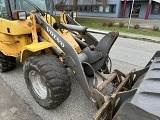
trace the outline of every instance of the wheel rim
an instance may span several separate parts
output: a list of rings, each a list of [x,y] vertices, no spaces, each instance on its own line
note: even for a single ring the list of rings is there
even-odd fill
[[[35,71],[33,70],[29,72],[29,77],[32,87],[32,88],[34,92],[39,98],[44,100],[45,98],[46,100],[47,94],[47,88],[45,83],[41,76]]]

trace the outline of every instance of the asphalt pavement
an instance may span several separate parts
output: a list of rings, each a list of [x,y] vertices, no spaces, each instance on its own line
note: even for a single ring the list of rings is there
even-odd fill
[[[13,89],[10,88],[3,79],[4,78],[0,77],[0,120],[42,120],[39,116],[35,115],[35,114],[25,102],[15,93]]]
[[[93,115],[96,111],[96,109],[94,105],[91,101],[86,98],[81,88],[76,80],[72,74],[70,73],[72,84],[72,90],[71,94],[67,100],[61,105],[57,108],[53,110],[46,110],[39,106],[34,100],[28,90],[24,81],[23,74],[22,66],[17,60],[17,67],[13,70],[6,73],[0,73],[0,102],[1,100],[0,109],[0,120],[41,120],[39,119],[48,120],[91,120],[91,119]],[[139,41],[128,38],[118,38],[111,50],[110,55],[111,58],[113,63],[113,71],[115,68],[120,70],[125,73],[127,73],[133,69],[133,68],[140,69],[144,67],[156,51],[160,49],[160,44],[149,42]],[[93,34],[96,38],[100,40],[103,36],[101,35]]]

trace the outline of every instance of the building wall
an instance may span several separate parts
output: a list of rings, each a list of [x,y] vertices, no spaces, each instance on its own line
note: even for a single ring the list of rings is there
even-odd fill
[[[138,4],[140,3],[141,5],[141,9],[139,14],[139,18],[145,18],[146,13],[148,4],[148,2],[140,2]]]
[[[146,2],[141,2],[135,1],[134,5],[135,4],[141,4],[141,8],[140,11],[138,19],[139,18],[140,18],[144,19],[146,14],[147,7],[148,3],[148,1]],[[129,17],[131,8],[132,2],[128,1],[127,4],[127,6],[125,14],[125,18],[128,18]],[[149,18],[152,18],[150,19],[155,18],[160,18],[160,14],[156,15],[152,14],[150,10]],[[122,5],[123,7],[123,2]],[[152,11],[152,8],[151,9]]]
[[[80,15],[86,16],[90,16],[105,17],[120,17],[121,5],[121,1],[119,0],[108,0],[108,5],[116,5],[115,13],[100,12],[80,12],[79,10],[78,15],[79,15],[82,16]],[[102,4],[103,3],[98,3],[92,2],[96,4],[94,5],[98,5],[101,6]]]
[[[151,10],[152,11],[153,4],[156,4],[154,3],[158,4],[155,2],[152,2],[152,5],[150,13],[149,18],[154,19],[152,18],[160,19],[160,12],[159,10],[159,14],[152,14]],[[160,6],[160,3],[159,4]],[[160,9],[160,8],[159,7],[159,9]]]
[[[119,0],[109,0],[108,3],[109,4],[116,4],[116,11],[114,17],[120,17],[121,9],[122,9],[121,5],[121,1]]]
[[[160,14],[158,15],[154,15],[150,14],[149,17],[149,19],[160,19]]]
[[[136,2],[133,4],[140,4],[141,6],[139,16],[138,18],[145,18],[145,16],[147,8],[148,2]],[[128,18],[130,14],[130,11],[132,6],[132,2],[127,2],[127,6],[125,14],[125,17]]]
[[[78,11],[78,15],[89,16],[106,17],[111,17],[115,18],[123,16],[122,15],[123,5],[124,1],[122,0],[108,0],[108,5],[116,5],[116,9],[115,12],[97,12],[96,9],[97,11],[97,6],[100,7],[98,6],[103,6],[103,3],[101,2],[95,2],[98,0],[78,0],[78,5],[83,7],[83,13],[80,9],[79,7]],[[144,20],[146,13],[147,7],[149,0],[135,0],[135,4],[141,4],[141,7],[140,12],[138,18],[143,18]],[[126,12],[125,13],[125,18],[128,18],[130,14],[131,6],[133,0],[127,0]],[[65,5],[70,6],[68,10],[71,10],[72,7],[71,7],[73,4],[73,0],[65,0]],[[149,18],[160,18],[160,14],[152,14],[150,10]],[[56,3],[58,3],[62,0],[55,0]],[[93,9],[89,8],[92,4],[92,8]],[[86,7],[84,11],[84,8],[86,6],[88,7]]]

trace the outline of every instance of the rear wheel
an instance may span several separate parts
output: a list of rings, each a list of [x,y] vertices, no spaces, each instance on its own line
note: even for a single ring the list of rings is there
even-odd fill
[[[24,75],[27,86],[34,99],[43,107],[46,109],[51,109],[55,108],[61,104],[61,103],[67,99],[70,94],[71,88],[71,83],[69,78],[68,73],[66,69],[63,64],[56,56],[52,55],[41,55],[37,56],[33,56],[29,58],[25,61],[24,68]]]
[[[4,55],[1,51],[0,53],[0,72],[6,72],[15,68],[16,66],[16,58],[11,56],[8,56]]]

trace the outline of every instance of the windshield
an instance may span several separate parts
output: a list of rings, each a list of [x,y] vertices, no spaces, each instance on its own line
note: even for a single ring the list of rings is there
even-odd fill
[[[30,12],[33,10],[37,10],[27,1],[29,0],[10,0],[11,8],[12,12],[16,10],[24,10]],[[51,4],[50,1],[52,0],[30,0],[30,1],[43,11],[51,12],[51,8],[50,10],[51,6],[50,8]]]

